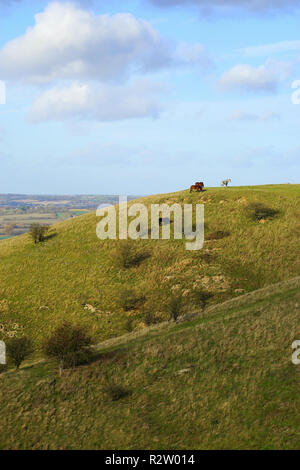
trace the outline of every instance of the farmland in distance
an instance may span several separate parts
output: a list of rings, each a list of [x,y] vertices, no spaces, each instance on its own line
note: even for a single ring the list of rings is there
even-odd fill
[[[118,203],[118,196],[114,195],[66,195],[62,196],[52,195],[32,195],[10,194],[0,194],[0,240],[10,238],[28,232],[30,225],[34,222],[51,225],[57,222],[62,221],[79,216],[97,209],[100,204],[114,204]],[[134,199],[136,196],[129,196],[128,199]]]

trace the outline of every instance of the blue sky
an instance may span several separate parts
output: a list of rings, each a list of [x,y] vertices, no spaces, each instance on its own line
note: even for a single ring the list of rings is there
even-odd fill
[[[180,190],[199,180],[216,187],[222,179],[230,177],[234,185],[300,182],[300,145],[299,141],[300,105],[292,104],[292,83],[300,79],[300,39],[299,34],[300,0],[239,0],[156,0],[108,1],[48,2],[37,0],[0,0],[0,78],[6,85],[6,104],[0,105],[0,193],[81,194],[147,194]]]

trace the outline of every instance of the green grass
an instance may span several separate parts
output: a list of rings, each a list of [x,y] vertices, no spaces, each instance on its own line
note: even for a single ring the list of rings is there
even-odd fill
[[[299,449],[300,368],[291,363],[291,343],[300,337],[299,313],[300,303],[300,277],[292,280],[262,289],[208,308],[205,312],[181,323],[164,324],[106,341],[98,346],[93,364],[67,370],[59,379],[56,364],[45,362],[25,365],[18,373],[12,370],[0,375],[0,449],[238,449]]]
[[[122,269],[116,261],[115,252],[118,248],[119,241],[100,241],[96,236],[96,226],[99,219],[92,213],[54,225],[56,235],[43,243],[35,246],[28,235],[0,241],[0,313],[1,323],[4,327],[1,337],[24,333],[32,337],[37,344],[65,319],[88,325],[97,342],[126,333],[129,315],[135,332],[145,328],[143,309],[151,308],[162,322],[169,317],[166,307],[166,301],[171,292],[182,293],[185,299],[186,313],[200,309],[193,301],[194,290],[204,289],[214,294],[209,303],[217,303],[236,296],[298,275],[300,270],[299,243],[300,228],[299,217],[300,185],[271,185],[254,187],[210,188],[206,192],[191,194],[187,191],[163,195],[158,195],[139,199],[145,203],[182,203],[201,202],[205,204],[205,229],[207,235],[219,231],[229,232],[229,236],[215,240],[206,240],[204,250],[196,252],[185,251],[185,241],[141,240],[133,243],[142,252],[149,252],[150,256],[139,264],[128,269]],[[119,303],[120,291],[127,287],[146,298],[143,308],[128,312],[123,311]],[[253,203],[260,203],[277,211],[279,215],[265,223],[259,223],[248,217],[246,207]]]
[[[28,235],[0,241],[0,339],[25,333],[33,338],[37,348],[37,354],[16,373],[12,368],[0,375],[0,449],[299,449],[300,368],[291,363],[291,343],[300,337],[299,313],[300,309],[299,205],[300,185],[269,185],[256,187],[210,188],[202,194],[191,194],[187,191],[141,198],[144,203],[205,203],[205,228],[207,237],[203,251],[191,252],[185,250],[185,241],[142,240],[133,243],[140,253],[151,255],[127,269],[121,267],[118,259],[119,241],[99,241],[96,236],[96,214],[89,214],[55,225],[52,238],[35,246]],[[89,326],[97,344],[92,364],[65,371],[62,377],[58,377],[56,364],[44,360],[38,351],[42,341],[64,319]],[[172,293],[181,294],[185,300],[184,318],[178,323],[168,323],[167,301]],[[251,217],[247,208],[255,204],[274,209],[274,218],[260,222]],[[123,289],[129,289],[143,301],[130,311],[124,312],[120,298]],[[203,312],[193,299],[200,289],[213,294]],[[146,329],[142,309],[150,309],[161,323]],[[214,236],[220,232],[226,233],[227,237]],[[127,334],[129,322],[134,331]]]

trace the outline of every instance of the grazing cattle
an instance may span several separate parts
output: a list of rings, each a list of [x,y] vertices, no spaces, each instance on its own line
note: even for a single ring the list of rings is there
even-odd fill
[[[192,191],[201,192],[202,192],[204,187],[204,183],[202,182],[196,182],[195,184],[190,187],[190,194]]]

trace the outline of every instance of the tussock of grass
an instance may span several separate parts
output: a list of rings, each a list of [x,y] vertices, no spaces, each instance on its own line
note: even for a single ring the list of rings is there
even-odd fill
[[[135,310],[140,306],[144,304],[146,300],[145,296],[141,295],[137,295],[137,294],[134,290],[130,289],[125,289],[120,292],[119,301],[122,309],[126,312],[130,311],[131,310]]]
[[[227,237],[231,234],[229,232],[225,232],[221,230],[217,230],[219,231],[213,232],[211,233],[206,236],[206,240],[219,240]]]
[[[264,206],[262,203],[258,202],[249,204],[246,209],[247,209],[247,213],[250,218],[255,221],[267,220],[271,220],[278,216],[280,212],[279,210]]]

